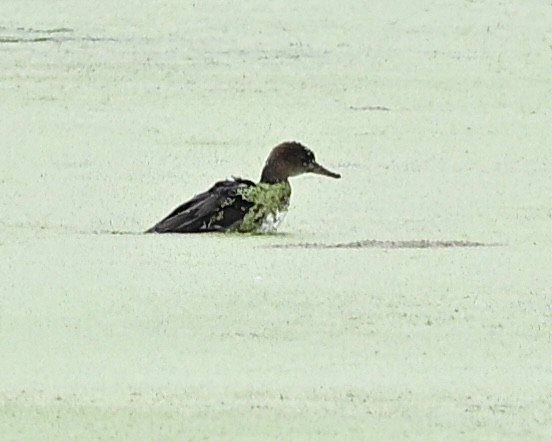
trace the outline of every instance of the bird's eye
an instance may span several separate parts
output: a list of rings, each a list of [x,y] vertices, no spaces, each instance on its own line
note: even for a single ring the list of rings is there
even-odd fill
[[[303,161],[302,166],[304,167],[308,166],[308,162],[307,161]]]

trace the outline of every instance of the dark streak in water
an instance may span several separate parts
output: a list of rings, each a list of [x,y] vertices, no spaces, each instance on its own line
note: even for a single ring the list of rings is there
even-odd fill
[[[0,37],[0,43],[32,43],[37,42],[56,41],[57,39],[50,37],[44,37],[26,38],[4,37]]]
[[[352,249],[369,248],[392,249],[430,249],[453,248],[486,247],[500,246],[501,244],[459,240],[396,240],[363,240],[344,243],[325,244],[323,243],[304,243],[278,244],[266,246],[272,248],[293,248],[316,249]]]
[[[26,38],[4,37],[0,37],[0,43],[9,43],[13,44],[18,43],[30,43],[51,42],[55,42],[62,43],[60,42],[78,41],[101,42],[109,41],[112,42],[118,40],[111,38],[107,38],[99,37],[88,36],[84,37],[76,38],[67,37],[63,38],[57,37],[42,37]]]
[[[73,29],[64,27],[60,27],[62,28],[44,29],[35,29],[31,28],[27,29],[22,28],[18,28],[18,30],[39,33],[53,34],[58,33],[69,33],[73,32]]]
[[[77,41],[88,41],[92,42],[107,41],[116,41],[115,39],[109,38],[90,36],[75,36],[73,29],[64,27],[60,28],[46,29],[20,28],[10,29],[0,26],[0,33],[5,34],[0,36],[0,44],[36,43],[49,42],[55,42],[59,43]]]
[[[378,105],[366,106],[357,106],[351,105],[350,104],[349,109],[355,111],[383,111],[387,112],[391,110],[390,108],[383,106]]]
[[[127,231],[107,230],[94,230],[96,231],[88,232],[82,231],[77,233],[84,234],[105,235],[142,235],[143,233],[144,232],[134,231]]]

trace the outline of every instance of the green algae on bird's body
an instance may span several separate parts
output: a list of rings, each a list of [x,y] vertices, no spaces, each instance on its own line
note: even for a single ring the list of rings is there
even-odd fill
[[[250,232],[257,231],[261,226],[264,220],[270,217],[276,219],[280,213],[287,211],[289,204],[291,193],[291,187],[288,181],[274,183],[260,183],[254,186],[238,190],[238,193],[246,200],[255,203],[248,211],[244,217],[242,222],[236,230],[240,232]]]

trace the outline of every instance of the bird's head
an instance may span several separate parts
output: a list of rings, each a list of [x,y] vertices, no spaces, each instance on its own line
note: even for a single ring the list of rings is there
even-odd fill
[[[275,182],[288,180],[286,178],[297,176],[306,173],[312,173],[326,176],[334,178],[341,178],[340,174],[331,171],[316,162],[315,155],[310,149],[298,142],[284,142],[273,148],[265,164],[261,178],[261,182]]]

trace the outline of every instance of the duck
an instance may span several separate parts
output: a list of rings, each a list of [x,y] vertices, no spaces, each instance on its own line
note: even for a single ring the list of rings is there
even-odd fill
[[[259,183],[237,177],[216,182],[212,187],[205,192],[196,195],[176,208],[160,221],[150,228],[144,233],[186,233],[219,232],[256,233],[275,232],[281,223],[289,207],[291,192],[289,178],[308,173],[339,179],[341,175],[329,170],[318,163],[312,150],[298,141],[287,141],[279,144],[271,150],[262,170]]]

